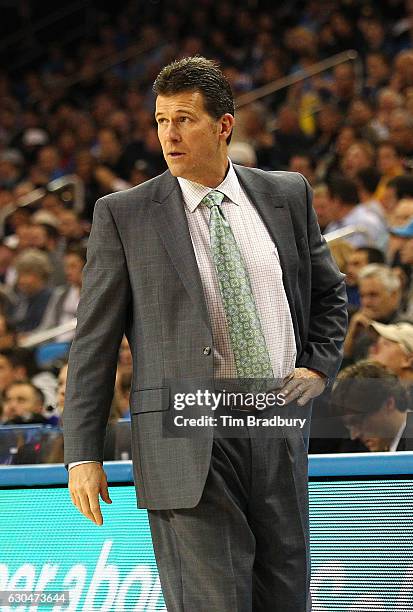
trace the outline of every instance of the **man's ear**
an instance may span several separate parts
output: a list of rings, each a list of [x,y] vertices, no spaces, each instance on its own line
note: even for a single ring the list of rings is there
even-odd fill
[[[396,403],[394,397],[393,398],[392,396],[388,398],[383,407],[387,409],[388,411],[393,412],[397,410]]]
[[[221,122],[221,127],[220,136],[225,140],[229,137],[233,130],[235,123],[235,118],[229,113],[227,113],[222,117]]]
[[[413,355],[405,355],[403,360],[403,364],[402,364],[404,369],[408,369],[409,370],[413,369]]]

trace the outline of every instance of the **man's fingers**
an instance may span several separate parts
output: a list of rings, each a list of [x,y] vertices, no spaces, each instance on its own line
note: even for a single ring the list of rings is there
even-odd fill
[[[304,379],[294,378],[289,381],[283,388],[280,393],[282,394],[286,403],[290,403],[302,395],[305,383]]]
[[[86,518],[88,518],[93,522],[98,525],[103,525],[103,520],[98,499],[98,493],[96,492],[90,493],[84,493],[79,496],[82,507],[82,512]]]
[[[297,401],[297,405],[299,406],[303,406],[308,402],[314,397],[312,387],[311,387],[305,391]]]
[[[113,502],[112,501],[109,495],[108,487],[106,477],[103,482],[102,480],[100,491],[100,495],[102,499],[105,503],[111,504]]]

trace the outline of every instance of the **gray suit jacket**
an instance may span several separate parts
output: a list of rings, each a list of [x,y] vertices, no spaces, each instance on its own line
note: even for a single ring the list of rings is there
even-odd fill
[[[112,398],[118,350],[123,333],[127,335],[133,355],[133,377],[131,401],[133,467],[139,507],[155,509],[194,507],[200,499],[210,464],[212,435],[201,439],[167,438],[162,435],[162,413],[170,408],[168,380],[192,379],[211,380],[213,376],[213,354],[204,348],[213,346],[212,334],[201,282],[191,240],[178,181],[168,172],[132,189],[105,196],[96,203],[78,313],[77,329],[70,353],[64,415],[65,463],[83,460],[102,461],[105,431]],[[314,368],[333,378],[339,368],[347,322],[344,277],[338,270],[321,235],[312,206],[309,185],[299,173],[270,172],[234,166],[240,182],[263,219],[279,251],[285,288],[292,316],[297,346],[297,366]]]

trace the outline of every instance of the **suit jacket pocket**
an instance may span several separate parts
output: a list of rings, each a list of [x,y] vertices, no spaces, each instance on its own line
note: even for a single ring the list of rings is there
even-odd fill
[[[156,412],[169,410],[170,406],[169,397],[169,387],[159,387],[155,388],[148,388],[135,390],[131,391],[130,398],[130,406],[131,414],[137,414],[151,412]]]

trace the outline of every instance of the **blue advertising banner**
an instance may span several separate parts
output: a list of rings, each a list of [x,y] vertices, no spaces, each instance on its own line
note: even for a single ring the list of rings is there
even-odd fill
[[[0,606],[2,612],[146,612],[165,611],[151,540],[146,511],[137,509],[135,491],[131,483],[131,465],[127,464],[105,465],[109,477],[112,505],[101,504],[105,523],[100,528],[87,520],[72,506],[65,482],[67,476],[62,466],[41,466],[30,468],[4,468],[0,473],[0,591],[70,591],[69,604],[28,605],[23,602]],[[413,501],[412,456],[408,453],[388,454],[362,457],[325,457],[310,457],[310,504],[313,612],[410,612],[413,608]],[[350,476],[345,476],[345,463]]]

